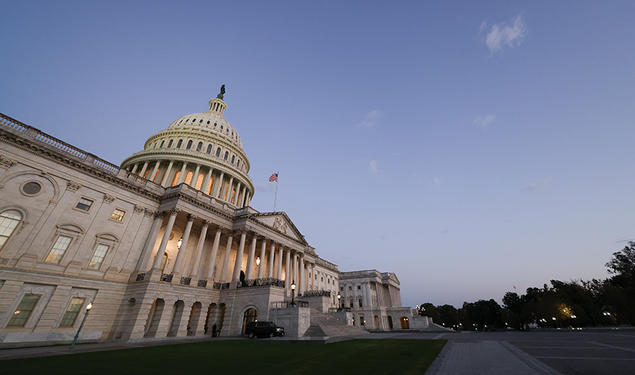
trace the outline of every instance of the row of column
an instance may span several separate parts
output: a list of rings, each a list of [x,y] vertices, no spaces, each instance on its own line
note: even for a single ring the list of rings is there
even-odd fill
[[[234,185],[234,179],[231,175],[227,183],[224,181],[225,173],[220,171],[219,178],[215,182],[213,176],[214,169],[207,166],[208,170],[201,183],[198,190],[227,202],[234,204],[239,207],[244,207],[249,205],[251,197],[246,185],[238,181]],[[154,162],[151,172],[148,169],[151,161],[146,161],[142,164],[138,163],[134,164],[130,172],[147,179],[156,182],[160,171],[161,159]],[[166,187],[170,184],[169,178],[174,166],[174,160],[170,160],[168,165],[163,171],[160,185]],[[178,180],[170,185],[177,185],[186,182],[188,162],[183,162],[178,173]],[[196,164],[191,181],[187,182],[191,186],[196,188],[199,183],[201,164]],[[235,196],[231,193],[235,191]],[[138,169],[141,164],[141,170]]]
[[[312,278],[306,277],[304,256],[302,252],[285,247],[252,232],[242,231],[239,234],[239,242],[231,280],[228,275],[230,258],[234,236],[233,232],[229,233],[226,242],[226,247],[219,280],[225,282],[231,281],[234,286],[240,279],[244,254],[248,235],[250,241],[245,269],[245,280],[267,277],[282,280],[283,264],[286,268],[285,273],[286,288],[290,291],[291,282],[296,282],[298,294],[307,290],[310,282],[312,287]],[[197,273],[199,269],[205,242],[210,222],[204,221],[194,252],[194,262],[189,270],[183,270],[183,262],[190,240],[192,227],[195,220],[194,216],[188,215],[180,245],[172,272],[174,282],[178,282],[181,276],[186,274],[192,277],[192,282],[202,279],[213,281],[213,275],[217,260],[221,236],[223,232],[221,227],[216,228],[209,263],[205,268],[201,278]],[[171,210],[158,250],[155,254],[151,268],[155,274],[159,274],[162,260],[168,244],[179,210]],[[148,259],[163,221],[162,215],[156,215],[142,257]],[[140,263],[138,269],[147,269],[146,261]],[[314,273],[315,264],[308,264],[311,270],[310,274]],[[259,255],[256,255],[257,243],[260,239]],[[261,259],[259,267],[255,266],[257,257]],[[267,250],[267,240],[271,244]]]

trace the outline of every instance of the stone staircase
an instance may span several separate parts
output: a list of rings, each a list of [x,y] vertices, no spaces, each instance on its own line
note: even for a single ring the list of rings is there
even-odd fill
[[[324,313],[311,307],[310,314],[311,312],[310,325],[304,335],[306,337],[328,337],[349,336],[369,334],[366,330],[358,326],[350,326],[334,317],[332,314]]]

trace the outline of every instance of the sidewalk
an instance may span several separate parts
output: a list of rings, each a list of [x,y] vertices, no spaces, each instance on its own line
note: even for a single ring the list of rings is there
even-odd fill
[[[511,374],[518,375],[531,375],[540,374],[559,375],[560,373],[552,369],[506,342],[502,341],[458,342],[450,340],[425,374],[442,375],[480,374],[494,375],[498,374],[505,375]]]
[[[95,343],[78,344],[71,351],[70,344],[65,345],[45,346],[32,347],[8,349],[0,349],[0,360],[41,357],[93,352],[125,349],[166,345],[203,342],[226,340],[237,340],[245,338],[231,337],[218,337],[214,338],[208,337],[194,337],[191,338],[141,341],[135,342],[117,342]]]

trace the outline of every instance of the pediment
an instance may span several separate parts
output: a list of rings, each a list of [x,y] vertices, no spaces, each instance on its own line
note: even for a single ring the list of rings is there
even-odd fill
[[[297,241],[302,243],[307,244],[304,238],[297,228],[290,219],[284,212],[273,212],[269,213],[260,213],[253,216],[259,222],[287,236],[292,238]]]

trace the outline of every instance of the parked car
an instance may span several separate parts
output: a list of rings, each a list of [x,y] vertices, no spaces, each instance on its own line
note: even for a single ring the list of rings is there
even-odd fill
[[[282,336],[286,335],[283,327],[278,327],[274,322],[266,321],[249,322],[245,330],[245,334],[250,337],[263,337]]]

